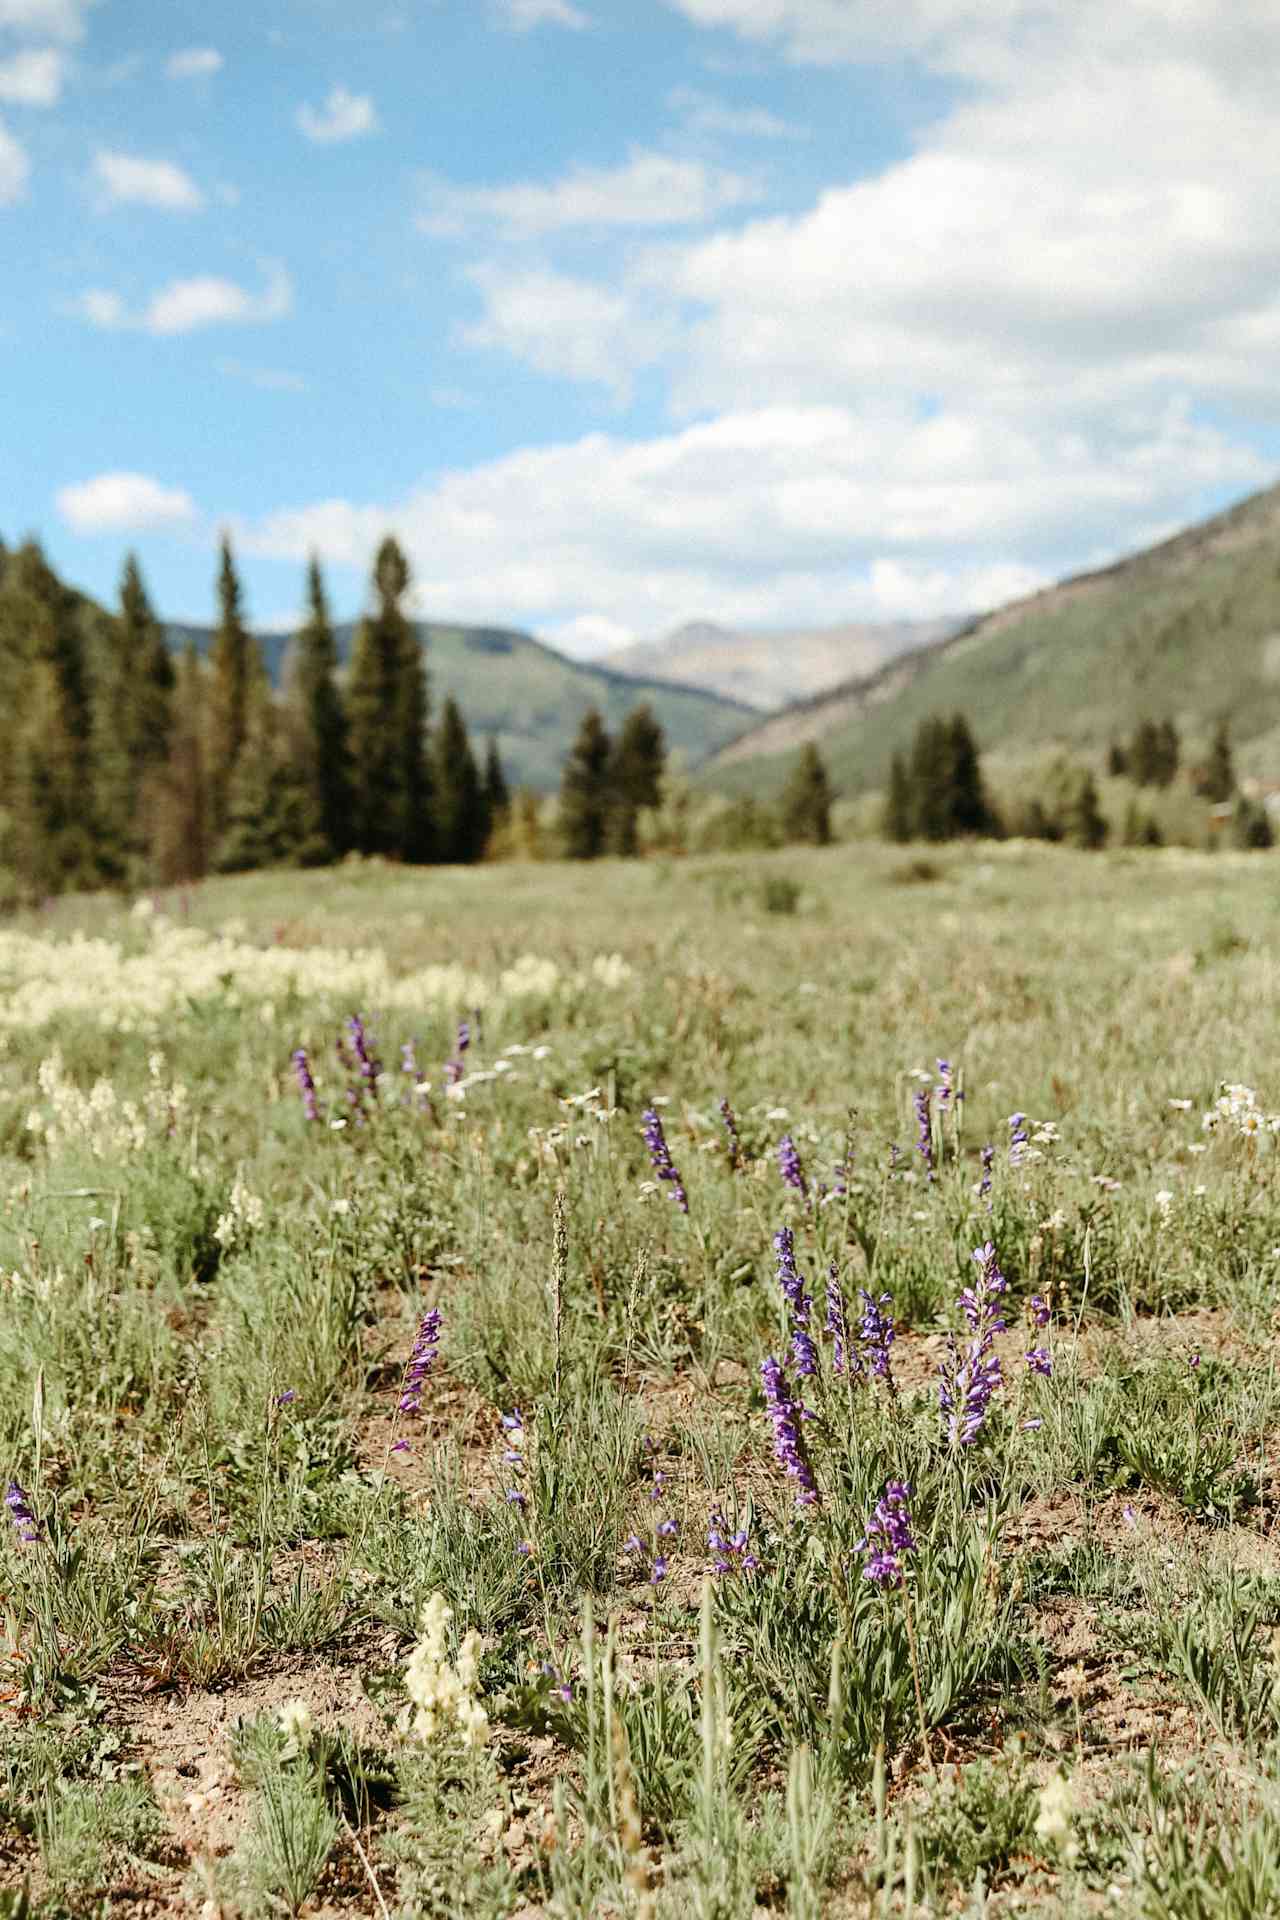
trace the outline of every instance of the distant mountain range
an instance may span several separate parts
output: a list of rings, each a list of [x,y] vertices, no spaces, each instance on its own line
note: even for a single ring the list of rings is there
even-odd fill
[[[709,621],[692,621],[660,639],[634,643],[609,655],[609,668],[640,678],[654,678],[704,690],[770,713],[854,679],[867,677],[897,657],[938,641],[964,623],[958,618],[887,623],[849,623],[813,628],[731,629]]]
[[[965,712],[983,750],[1012,758],[1057,747],[1097,762],[1111,739],[1127,736],[1141,717],[1174,719],[1192,753],[1201,750],[1220,716],[1231,723],[1238,767],[1261,775],[1280,773],[1280,486],[1274,486],[1137,555],[1063,582],[966,623],[949,636],[759,723],[719,752],[703,773],[708,782],[731,791],[768,791],[781,783],[800,743],[818,741],[836,785],[848,794],[882,785],[892,752],[907,747],[920,719],[932,713]]]
[[[563,761],[584,713],[594,704],[612,732],[636,703],[648,701],[665,732],[669,749],[679,749],[693,768],[758,717],[749,705],[692,686],[626,675],[607,667],[570,660],[523,632],[505,629],[417,623],[425,648],[434,713],[450,694],[459,704],[478,752],[490,735],[496,737],[509,783],[548,792],[558,785]],[[269,673],[278,685],[291,634],[270,632],[257,635]],[[207,626],[167,625],[169,644],[178,651],[192,641],[200,653],[207,653],[215,631]],[[350,622],[334,627],[340,659],[349,659],[356,624]]]

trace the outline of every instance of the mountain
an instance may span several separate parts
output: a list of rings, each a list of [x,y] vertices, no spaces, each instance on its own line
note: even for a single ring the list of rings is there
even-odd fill
[[[887,623],[847,623],[826,627],[769,630],[731,629],[706,621],[689,622],[659,640],[637,642],[609,655],[609,667],[629,675],[652,678],[710,691],[768,713],[872,673],[897,656],[937,641],[963,623],[954,619]]]
[[[782,781],[797,746],[818,741],[836,786],[849,794],[881,785],[892,753],[907,746],[919,721],[930,713],[966,712],[982,749],[1011,758],[1056,746],[1095,760],[1145,716],[1174,719],[1192,753],[1200,751],[1220,716],[1230,722],[1239,768],[1261,774],[1280,764],[1280,486],[1273,486],[1135,556],[1072,578],[969,622],[949,637],[759,724],[721,751],[704,771],[706,781],[729,791],[766,791]]]
[[[624,675],[607,668],[570,660],[522,631],[417,623],[425,647],[434,713],[450,694],[457,700],[479,752],[490,734],[496,736],[509,783],[549,791],[558,785],[562,761],[586,709],[595,704],[612,732],[634,705],[647,700],[664,730],[669,748],[681,751],[694,767],[755,719],[754,711],[744,704],[693,688]],[[262,632],[258,637],[270,676],[278,685],[291,634]],[[166,628],[170,646],[179,651],[190,642],[206,654],[214,636],[212,627],[171,624]],[[333,630],[342,661],[350,655],[356,624],[344,623]]]

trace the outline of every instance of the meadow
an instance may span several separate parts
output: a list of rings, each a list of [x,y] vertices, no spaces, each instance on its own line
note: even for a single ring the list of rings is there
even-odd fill
[[[748,857],[412,871],[361,861],[321,875],[230,878],[134,903],[66,899],[0,928],[0,1825],[0,1915],[693,1916],[1113,1913],[1209,1920],[1280,1914],[1280,1403],[1274,1356],[1280,1257],[1280,889],[1265,855],[1105,854],[1010,842],[930,851],[863,846]]]

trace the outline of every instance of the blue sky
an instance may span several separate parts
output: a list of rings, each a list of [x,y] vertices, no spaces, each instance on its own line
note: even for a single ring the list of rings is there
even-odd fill
[[[915,615],[985,606],[1154,538],[1275,477],[1280,449],[1280,216],[1276,200],[1280,9],[1262,0],[897,0],[376,0],[366,10],[343,0],[0,0],[0,534],[38,533],[69,578],[111,599],[126,549],[137,550],[157,605],[172,618],[209,618],[217,532],[231,528],[253,615],[264,626],[292,618],[308,551],[320,552],[339,613],[359,610],[373,546],[392,527],[409,549],[423,613],[523,625],[589,654],[697,617],[759,626]]]

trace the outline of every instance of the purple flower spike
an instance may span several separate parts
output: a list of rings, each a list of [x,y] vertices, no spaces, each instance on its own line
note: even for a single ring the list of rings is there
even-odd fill
[[[37,1543],[40,1537],[39,1525],[34,1515],[28,1494],[15,1480],[8,1485],[4,1501],[10,1512],[11,1519],[20,1540],[29,1544]]]
[[[934,1157],[930,1094],[928,1088],[922,1087],[913,1096],[917,1122],[917,1149],[924,1161],[929,1181],[934,1179]]]
[[[643,1134],[657,1180],[671,1184],[671,1196],[681,1212],[688,1214],[689,1208],[687,1193],[672,1159],[665,1136],[661,1119],[656,1109],[651,1107],[643,1113]]]
[[[1009,1116],[1008,1122],[1010,1137],[1008,1157],[1011,1166],[1020,1166],[1025,1158],[1028,1142],[1026,1115],[1019,1111]]]
[[[1007,1283],[999,1268],[995,1246],[988,1240],[984,1245],[974,1250],[971,1257],[979,1269],[979,1276],[972,1286],[962,1290],[958,1301],[972,1331],[976,1333],[986,1328],[995,1333],[1007,1330],[1000,1299],[1007,1291]]]
[[[322,1115],[307,1052],[300,1046],[293,1054],[292,1060],[307,1121],[318,1121]]]
[[[405,1370],[398,1410],[405,1413],[418,1413],[421,1409],[421,1386],[431,1371],[438,1356],[441,1321],[441,1313],[437,1307],[427,1311],[422,1318]]]
[[[857,1546],[865,1556],[863,1577],[884,1589],[901,1587],[903,1581],[903,1558],[917,1551],[917,1544],[912,1529],[913,1523],[909,1505],[911,1489],[908,1483],[890,1480],[876,1505],[865,1537]]]
[[[809,1199],[809,1190],[800,1155],[791,1135],[786,1133],[779,1143],[777,1151],[779,1170],[784,1183],[800,1194],[807,1204]]]
[[[758,1557],[751,1551],[749,1529],[745,1527],[730,1534],[725,1516],[718,1509],[710,1515],[708,1534],[708,1547],[713,1557],[713,1570],[718,1577],[735,1572],[748,1575],[757,1570],[760,1563]]]
[[[1024,1357],[1029,1371],[1045,1378],[1052,1377],[1052,1361],[1048,1350],[1043,1347],[1038,1347],[1027,1351]]]
[[[796,1265],[794,1249],[794,1235],[790,1229],[783,1227],[775,1233],[773,1242],[777,1257],[777,1275],[780,1287],[797,1324],[804,1327],[808,1324],[812,1304]]]
[[[1049,1324],[1051,1317],[1051,1310],[1046,1299],[1037,1293],[1029,1298],[1029,1306],[1033,1323],[1038,1329],[1042,1329]]]
[[[468,1021],[461,1020],[457,1030],[455,1057],[445,1064],[444,1079],[446,1085],[454,1085],[463,1075],[463,1056],[471,1044],[471,1029]]]
[[[981,1167],[981,1177],[978,1189],[978,1198],[986,1202],[989,1211],[991,1207],[992,1171],[995,1151],[994,1146],[988,1144],[982,1148],[980,1157]]]
[[[730,1165],[733,1171],[740,1171],[745,1165],[736,1115],[727,1097],[719,1101],[719,1110],[727,1137]]]
[[[837,1377],[844,1375],[847,1366],[851,1377],[859,1377],[863,1371],[862,1359],[855,1344],[850,1341],[846,1305],[836,1263],[832,1261],[829,1267],[826,1294],[826,1316],[824,1330],[832,1336],[832,1372]]]
[[[815,1478],[804,1440],[801,1423],[810,1410],[793,1398],[777,1357],[770,1356],[760,1365],[767,1411],[773,1427],[775,1456],[784,1473],[797,1484],[796,1506],[818,1505],[819,1497]]]
[[[893,1391],[895,1384],[893,1379],[890,1351],[896,1332],[893,1314],[885,1310],[892,1305],[892,1296],[886,1292],[881,1294],[877,1301],[866,1289],[859,1289],[863,1308],[860,1335],[866,1365],[873,1377],[883,1380]]]

